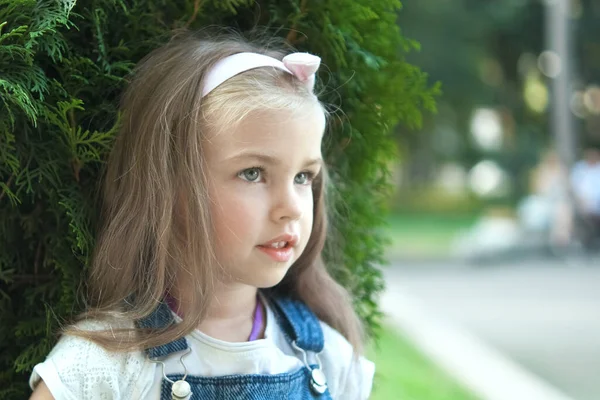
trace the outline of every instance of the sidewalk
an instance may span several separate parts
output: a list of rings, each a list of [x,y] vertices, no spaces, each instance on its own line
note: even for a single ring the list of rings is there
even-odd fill
[[[600,269],[587,266],[566,268],[564,264],[542,260],[531,260],[517,264],[499,264],[482,268],[474,268],[459,264],[395,265],[384,271],[388,288],[381,300],[383,310],[389,315],[392,322],[402,330],[428,355],[482,399],[505,400],[594,400],[600,398],[600,383],[597,378],[600,363]]]

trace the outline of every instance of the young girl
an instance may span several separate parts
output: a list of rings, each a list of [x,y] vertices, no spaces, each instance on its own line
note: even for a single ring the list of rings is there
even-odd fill
[[[104,187],[103,225],[98,238],[89,277],[88,309],[79,322],[67,328],[45,361],[35,366],[30,381],[34,399],[368,399],[375,366],[360,355],[362,332],[347,292],[330,277],[320,257],[327,231],[324,194],[325,168],[320,149],[327,116],[313,89],[320,58],[306,53],[283,54],[230,35],[204,40],[192,35],[179,36],[147,56],[139,65],[122,101],[122,126],[107,165]]]

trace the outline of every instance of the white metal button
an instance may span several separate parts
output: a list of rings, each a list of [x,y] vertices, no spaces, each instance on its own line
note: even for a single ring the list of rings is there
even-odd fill
[[[316,393],[323,394],[327,389],[327,385],[326,378],[324,374],[321,369],[316,368],[311,370],[311,387]]]
[[[183,380],[178,380],[173,384],[172,389],[172,400],[185,400],[189,398],[192,394],[190,384]]]

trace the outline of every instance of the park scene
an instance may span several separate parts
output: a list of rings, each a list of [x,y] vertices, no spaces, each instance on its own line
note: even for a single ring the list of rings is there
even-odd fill
[[[192,190],[182,175],[195,170],[193,160],[179,171],[174,167],[188,155],[177,151],[178,138],[143,147],[153,136],[130,142],[148,151],[119,153],[132,167],[148,161],[148,179],[110,190],[101,182],[124,177],[108,170],[123,127],[135,120],[142,126],[159,114],[157,132],[178,131],[204,117],[198,107],[155,110],[138,119],[122,105],[135,100],[146,106],[144,94],[123,95],[151,53],[187,31],[209,38],[215,32],[238,35],[248,41],[261,40],[287,52],[319,56],[309,75],[292,63],[256,65],[276,67],[307,83],[325,111],[321,151],[323,172],[306,175],[311,195],[311,239],[317,225],[323,242],[304,244],[315,253],[311,263],[299,258],[271,292],[295,296],[295,267],[303,262],[326,269],[313,283],[333,278],[329,288],[342,288],[328,299],[347,299],[350,312],[340,307],[339,319],[355,317],[363,328],[364,358],[374,365],[367,398],[378,400],[600,400],[600,159],[600,4],[594,0],[412,1],[382,0],[178,0],[0,0],[0,388],[0,399],[24,399],[32,395],[31,372],[45,361],[71,322],[92,307],[86,288],[96,262],[111,200],[105,193],[149,193],[139,204],[170,198],[165,187]],[[171,223],[151,225],[163,209],[148,207],[148,213],[120,213],[116,223],[138,219],[144,247],[130,259],[152,261],[161,238],[165,237],[164,265],[193,246],[169,247]],[[148,294],[141,283],[165,290],[169,272],[156,280],[144,280],[118,303],[126,308]],[[285,248],[303,239],[285,234],[266,253],[283,263]],[[312,389],[289,399],[328,398],[327,386],[312,375]],[[352,337],[333,316],[324,320],[353,344]],[[124,287],[142,272],[116,277],[113,286]],[[333,398],[358,399],[366,396],[355,388]],[[183,99],[190,104],[208,95],[200,89]],[[226,105],[232,121],[244,120],[238,109]],[[178,199],[168,203],[176,227]],[[250,224],[250,219],[230,217],[237,228]],[[172,149],[179,157],[151,158]],[[307,304],[319,317],[329,309]],[[268,167],[244,169],[268,176]],[[149,94],[163,83],[145,82]],[[225,195],[212,205],[234,204]],[[167,118],[180,112],[180,120],[170,126]],[[124,240],[136,234],[115,228]],[[154,166],[163,164],[169,173],[162,176]],[[292,127],[288,149],[297,145]],[[158,182],[153,192],[145,186]]]

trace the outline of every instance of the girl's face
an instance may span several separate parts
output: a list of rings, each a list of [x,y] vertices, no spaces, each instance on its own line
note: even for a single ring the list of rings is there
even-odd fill
[[[281,281],[290,267],[299,257],[305,248],[312,230],[313,210],[312,179],[319,173],[322,164],[321,143],[325,125],[325,118],[322,110],[317,104],[304,110],[286,111],[280,110],[263,112],[248,116],[234,129],[209,136],[205,143],[209,194],[216,241],[216,254],[227,275],[227,283],[240,283],[259,288],[272,287]]]

